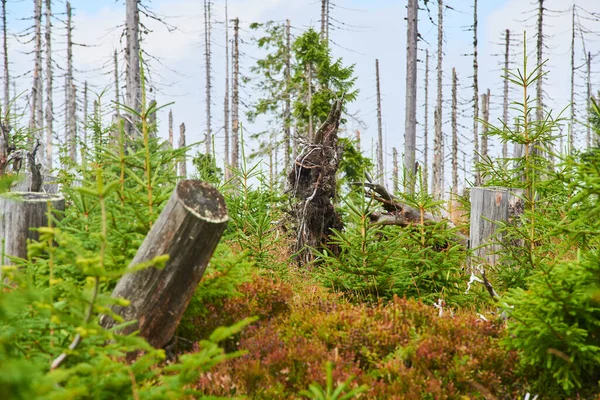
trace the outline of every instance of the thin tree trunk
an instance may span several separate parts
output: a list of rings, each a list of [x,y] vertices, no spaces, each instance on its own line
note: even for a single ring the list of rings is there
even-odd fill
[[[31,121],[30,125],[31,129],[37,130],[43,122],[39,118],[39,99],[43,95],[40,89],[41,73],[42,71],[41,38],[42,0],[34,0],[35,39],[34,64],[32,92],[30,99],[31,115],[30,119]],[[36,138],[40,134],[36,130]]]
[[[329,32],[329,28],[330,8],[330,0],[326,0],[326,17],[325,36],[325,40],[328,45],[329,43],[329,36],[330,38]]]
[[[116,49],[114,52],[114,61],[113,59],[114,65],[114,73],[115,95],[115,105],[117,116],[120,117],[120,103],[121,105],[120,94],[119,76],[118,67],[118,55]]]
[[[168,135],[169,145],[172,150],[173,148],[173,116],[172,109],[169,109],[168,120]]]
[[[591,115],[591,108],[590,110],[591,104],[591,52],[588,52],[586,59],[587,80],[586,87],[586,116],[587,114],[586,123],[587,130],[586,135],[586,147],[588,148],[592,145],[591,136],[591,128],[589,123]]]
[[[211,137],[212,133],[211,126],[211,42],[210,44],[211,36],[211,21],[210,0],[204,0],[204,7],[205,51],[205,61],[206,73],[205,77],[206,93],[206,122],[205,145],[205,154],[208,156],[211,152]]]
[[[307,66],[307,71],[308,93],[307,102],[309,118],[308,124],[308,140],[311,141],[313,140],[313,127],[312,104],[312,65],[309,63]]]
[[[320,33],[321,41],[325,41],[326,35],[327,14],[327,0],[321,0],[321,29]]]
[[[438,0],[438,37],[437,82],[437,96],[436,107],[434,116],[435,128],[434,151],[434,161],[432,187],[432,193],[435,199],[441,199],[443,194],[443,184],[444,180],[443,171],[444,153],[442,125],[443,81],[443,31],[443,0]]]
[[[232,99],[232,138],[231,161],[232,168],[239,169],[239,115],[238,117],[239,109],[239,18],[233,19],[234,25],[234,35],[233,58],[233,76]]]
[[[126,106],[137,112],[141,112],[141,86],[140,63],[139,28],[139,17],[138,0],[126,0]],[[126,128],[129,137],[133,137],[138,136],[136,124],[138,119],[136,115],[130,113],[128,122]]]
[[[475,185],[477,186],[481,184],[481,176],[479,168],[479,134],[478,129],[479,109],[478,74],[478,18],[477,20],[478,12],[478,1],[474,0],[474,18],[473,29],[474,33],[473,40],[473,46],[474,50],[473,55],[473,127],[474,149],[474,153],[473,157],[474,161],[475,177]]]
[[[73,74],[73,56],[72,33],[72,9],[70,3],[67,1],[67,83],[68,99],[67,106],[69,110],[68,115],[68,125],[67,140],[69,153],[69,157],[74,161],[76,160],[76,98]]]
[[[225,84],[224,107],[224,169],[226,182],[230,179],[231,175],[229,162],[230,158],[230,151],[229,147],[230,141],[229,135],[230,109],[229,86],[230,82],[229,57],[229,26],[227,0],[225,0],[225,73]]]
[[[9,107],[10,92],[9,87],[9,72],[8,55],[7,34],[6,11],[6,6],[7,0],[1,0],[2,6],[2,18],[3,40],[3,46],[4,68],[4,103],[4,110],[5,117],[8,113]]]
[[[457,84],[458,80],[457,77],[456,70],[453,66],[452,73],[452,115],[451,119],[452,137],[452,192],[455,196],[458,192],[458,142],[457,119]]]
[[[398,157],[398,153],[396,147],[393,147],[393,192],[394,194],[398,193],[399,187],[399,174]]]
[[[429,89],[429,52],[426,48],[425,75],[424,94],[425,98],[424,111],[424,142],[423,146],[424,160],[424,164],[422,182],[423,186],[422,190],[426,193],[428,193],[429,165],[428,157],[429,151],[429,103],[428,101],[429,97],[428,93]]]
[[[570,119],[568,129],[568,133],[567,154],[571,156],[573,149],[574,137],[575,109],[575,101],[574,97],[575,85],[575,6],[573,3],[572,8],[572,20],[571,51],[571,66],[570,83],[571,87],[570,94]]]
[[[45,142],[46,146],[46,158],[45,162],[48,169],[52,169],[53,165],[53,146],[52,142],[53,138],[53,99],[52,95],[53,87],[52,53],[51,48],[51,27],[52,29],[51,19],[52,15],[51,10],[51,0],[46,0],[45,5],[45,33],[46,67],[46,110],[45,114],[46,120],[46,138]]]
[[[539,69],[537,73],[542,75],[543,51],[543,15],[544,9],[543,4],[544,0],[538,0],[538,9],[537,32],[537,65]],[[541,75],[540,78],[536,82],[537,107],[536,110],[536,119],[539,121],[543,120],[543,79]]]
[[[285,157],[285,170],[289,170],[291,159],[290,161],[291,139],[290,131],[291,117],[291,43],[290,24],[290,20],[286,19],[286,49],[285,72],[286,87],[284,117],[284,135]]]
[[[380,60],[376,59],[376,82],[377,104],[377,111],[378,133],[378,149],[377,160],[379,176],[379,182],[382,186],[384,183],[384,171],[383,148],[382,119],[381,112],[381,99],[380,80],[379,65],[379,61]]]
[[[505,47],[504,68],[503,85],[504,83],[503,92],[503,123],[508,125],[509,95],[509,61],[510,39],[510,31],[508,28],[505,33]],[[502,150],[502,158],[506,159],[508,156],[508,142],[504,140]]]
[[[187,168],[186,166],[187,160],[185,155],[181,156],[183,157],[179,164],[179,174],[182,179],[186,179],[187,175]],[[185,125],[183,122],[180,126],[179,147],[180,149],[185,147],[186,145],[185,131],[186,131]]]
[[[417,53],[418,31],[418,0],[408,0],[407,7],[407,48],[406,71],[406,97],[405,120],[405,142],[404,165],[405,174],[404,187],[405,192],[412,194],[414,191],[414,173],[416,146],[416,105],[417,97],[416,93],[417,89]]]
[[[87,81],[84,81],[84,92],[83,97],[84,95],[83,106],[84,118],[82,126],[83,135],[82,146],[83,149],[87,149],[88,139],[88,129],[87,129],[89,121],[88,120],[89,116],[88,109],[89,105],[88,94],[88,85]],[[83,151],[86,150],[82,150],[82,159],[83,157]],[[118,122],[118,115],[117,120]]]
[[[481,97],[482,119],[483,121],[481,137],[481,156],[485,162],[488,158],[488,138],[487,134],[488,132],[488,128],[487,124],[489,121],[489,98],[490,92],[488,88],[487,93],[482,93]]]

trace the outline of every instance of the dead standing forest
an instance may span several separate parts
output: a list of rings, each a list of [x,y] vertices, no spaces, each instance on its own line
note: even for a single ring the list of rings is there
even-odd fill
[[[406,60],[405,95],[403,137],[392,140],[385,133],[380,59],[363,61],[373,64],[376,122],[373,151],[361,133],[361,115],[349,110],[359,97],[356,66],[339,57],[334,32],[361,28],[340,20],[337,14],[348,8],[327,0],[314,3],[316,27],[294,26],[294,20],[248,22],[228,14],[227,1],[203,1],[204,124],[202,141],[186,138],[186,124],[174,125],[178,103],[157,104],[159,56],[148,52],[151,23],[176,32],[177,25],[144,1],[126,0],[120,48],[104,56],[111,61],[94,71],[77,70],[73,48],[95,45],[76,41],[77,15],[69,3],[33,0],[33,16],[19,22],[9,9],[16,3],[0,0],[3,34],[3,77],[0,131],[0,225],[1,251],[0,332],[0,395],[1,399],[156,398],[464,399],[598,398],[600,394],[600,203],[600,114],[597,80],[600,15],[574,2],[552,10],[544,0],[533,2],[526,33],[503,29],[497,44],[499,64],[495,89],[482,86],[479,47],[478,2],[408,0],[405,8]],[[562,98],[549,98],[553,37],[545,32],[553,15],[569,15],[569,54],[570,61],[569,92]],[[471,68],[464,71],[444,64],[448,42],[443,23],[457,13],[469,14],[471,41],[463,46]],[[15,70],[9,43],[21,43],[33,61],[30,70]],[[215,55],[225,55],[223,81],[215,79]],[[107,86],[85,79],[94,75],[112,82]],[[24,22],[32,24],[21,32],[10,27]],[[258,50],[256,58],[240,47]]]

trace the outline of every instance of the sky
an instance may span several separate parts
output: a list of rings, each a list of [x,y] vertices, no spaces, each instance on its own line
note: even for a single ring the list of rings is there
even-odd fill
[[[386,172],[391,173],[392,147],[402,153],[404,144],[406,0],[332,0],[330,37],[332,52],[346,64],[354,64],[359,96],[347,109],[358,119],[350,119],[343,134],[352,136],[357,129],[361,131],[361,149],[366,156],[374,155],[377,128],[375,86],[375,59],[379,59]],[[148,30],[142,44],[150,65],[151,86],[155,88],[153,94],[159,105],[173,103],[159,112],[159,135],[167,138],[167,112],[173,110],[176,133],[181,122],[186,124],[189,144],[202,140],[206,128],[205,111],[204,16],[202,0],[154,0],[146,4],[167,24],[141,18]],[[600,38],[592,32],[600,32],[600,21],[586,12],[600,12],[599,0],[545,0],[546,14],[544,58],[548,58],[545,86],[545,103],[555,116],[570,103],[571,6],[577,4],[577,19],[590,31],[576,40],[576,109],[579,117],[583,118],[585,64],[583,60],[584,48],[592,54],[592,79],[594,91],[600,89],[597,83],[600,76]],[[73,0],[73,37],[77,45],[74,54],[79,107],[83,109],[82,88],[85,81],[102,103],[108,112],[114,94],[112,54],[116,50],[120,52],[119,70],[123,72],[124,62],[121,51],[124,44],[122,34],[125,15],[124,1],[100,0]],[[491,121],[497,121],[502,112],[502,71],[504,30],[510,29],[515,45],[511,50],[511,70],[522,65],[522,46],[518,46],[527,30],[528,51],[532,64],[535,59],[535,2],[526,0],[479,0],[479,58],[479,92],[484,93],[489,87],[491,94]],[[461,180],[469,179],[472,148],[472,47],[473,0],[446,0],[444,9],[443,104],[450,104],[451,68],[456,67],[459,83],[461,157]],[[229,19],[240,17],[240,67],[242,76],[252,77],[249,69],[261,55],[252,43],[253,32],[249,28],[249,23],[291,20],[292,34],[298,36],[309,27],[320,28],[320,0],[228,0]],[[32,55],[33,43],[14,37],[27,32],[33,10],[34,0],[9,0],[7,5],[11,75],[16,78],[17,92],[23,92],[22,108],[31,83]],[[437,2],[431,0],[427,11],[423,5],[419,13],[419,29],[422,39],[419,44],[418,99],[418,144],[422,147],[424,113],[425,49],[430,51],[429,105],[430,137],[429,149],[433,147],[433,107],[435,103],[437,32]],[[213,0],[212,35],[213,132],[219,158],[223,147],[223,111],[225,36],[224,0]],[[64,68],[66,51],[63,1],[53,1],[54,61],[59,68]],[[57,115],[57,141],[62,140],[63,71],[56,70],[55,111]],[[251,83],[241,88],[242,111],[258,97]],[[445,155],[449,157],[450,116],[444,107]],[[242,117],[247,136],[265,129],[264,120],[251,125]],[[584,144],[585,128],[577,127],[576,143]],[[492,139],[492,154],[498,154],[501,145]],[[513,88],[510,100],[517,100],[518,92]],[[248,142],[248,148],[257,147],[256,143]]]

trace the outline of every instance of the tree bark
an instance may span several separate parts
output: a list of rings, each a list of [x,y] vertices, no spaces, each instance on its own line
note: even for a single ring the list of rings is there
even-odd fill
[[[499,241],[503,239],[498,237],[496,232],[498,227],[497,222],[511,222],[517,218],[523,212],[524,208],[523,191],[520,189],[513,189],[497,187],[473,187],[471,191],[470,243],[476,262],[482,261],[492,266],[497,264],[500,258],[499,251],[503,248]]]
[[[424,142],[423,146],[424,160],[423,162],[424,164],[422,182],[423,186],[422,190],[426,193],[428,193],[429,171],[429,161],[428,157],[429,151],[429,101],[428,103],[429,95],[428,93],[429,89],[429,53],[427,48],[426,50],[425,72],[424,95],[425,99],[424,108]]]
[[[507,29],[505,35],[504,73],[503,80],[504,87],[503,88],[503,123],[507,125],[509,124],[508,118],[509,100],[509,61],[510,39],[510,30]],[[508,142],[504,140],[502,148],[502,158],[508,158]]]
[[[575,89],[575,22],[575,6],[573,3],[572,8],[572,22],[570,54],[571,69],[570,74],[570,120],[568,128],[568,133],[567,154],[571,155],[573,151],[574,137],[575,111],[575,97],[574,93]]]
[[[537,121],[543,121],[543,78],[542,74],[543,72],[541,66],[543,62],[543,20],[544,8],[543,6],[544,0],[538,0],[538,9],[537,32],[537,65],[540,69],[536,72],[541,76],[536,82],[536,92],[537,100],[536,117]]]
[[[3,111],[5,118],[8,114],[9,106],[10,93],[9,86],[9,71],[8,56],[7,33],[6,10],[6,6],[7,0],[1,0],[2,8],[2,18],[3,40],[3,49],[4,71],[4,101],[3,103],[4,107]]]
[[[48,226],[48,204],[50,204],[51,209],[58,212],[53,214],[55,218],[60,218],[61,213],[65,208],[65,202],[62,194],[57,194],[22,192],[11,192],[0,195],[0,241],[4,244],[0,251],[0,265],[12,265],[10,257],[27,258],[27,240],[39,240],[39,233],[30,229]]]
[[[458,80],[455,68],[453,66],[452,73],[452,115],[451,119],[452,137],[452,194],[457,196],[458,192],[458,136],[457,113],[458,104],[457,101],[457,84]],[[454,199],[451,199],[452,202]]]
[[[474,0],[473,47],[474,50],[473,55],[473,132],[474,146],[473,161],[475,173],[475,185],[481,185],[481,175],[479,167],[479,155],[480,151],[479,146],[479,134],[478,130],[479,116],[478,68],[478,48],[477,50],[478,42],[478,4],[477,0]]]
[[[51,20],[52,16],[51,7],[51,0],[45,0],[45,39],[46,61],[46,108],[45,112],[46,124],[46,141],[45,139],[46,157],[45,164],[48,169],[53,169],[53,122],[54,118],[53,111],[53,76],[52,53],[52,49],[51,45],[52,41],[51,34],[52,25]]]
[[[179,174],[182,179],[186,179],[187,175],[187,170],[186,163],[187,165],[187,160],[185,155],[182,155],[183,159],[179,162]],[[186,146],[186,142],[185,133],[186,129],[184,124],[183,122],[180,126],[180,131],[179,142],[178,144],[180,149]]]
[[[34,55],[35,63],[34,62],[32,93],[30,98],[31,104],[30,128],[35,131],[35,138],[39,138],[40,132],[37,130],[42,126],[43,122],[40,117],[40,112],[44,112],[40,109],[42,105],[40,103],[43,94],[41,90],[42,68],[42,46],[41,31],[42,9],[42,0],[34,0],[35,35],[34,39],[35,45]],[[33,143],[34,139],[30,142]]]
[[[383,144],[382,124],[381,107],[381,99],[380,80],[379,65],[379,61],[380,60],[376,59],[376,86],[377,106],[378,140],[377,155],[378,177],[379,182],[382,186],[384,183],[384,175]]]
[[[488,127],[489,119],[489,107],[490,95],[490,91],[488,88],[487,92],[481,95],[482,111],[482,121],[483,121],[481,137],[481,155],[484,160],[488,160],[488,137],[489,125]]]
[[[121,297],[130,301],[129,307],[116,307],[112,310],[127,321],[138,320],[135,324],[124,329],[120,334],[128,334],[139,329],[140,335],[156,348],[163,348],[174,334],[182,316],[190,301],[227,224],[228,218],[224,199],[218,191],[206,183],[195,180],[183,180],[178,183],[167,204],[140,247],[129,267],[131,269],[142,263],[149,262],[159,256],[168,254],[169,258],[163,270],[151,267],[124,275],[117,284],[112,293],[112,297]],[[105,315],[101,317],[101,325],[107,329],[115,326],[115,320]]]
[[[138,0],[126,0],[126,105],[131,109],[141,113],[141,75],[140,73],[139,18]],[[129,119],[126,125],[127,134],[132,138],[138,136],[136,124],[139,118],[136,115],[129,113]]]
[[[73,73],[72,27],[72,9],[70,3],[67,1],[67,88],[68,98],[66,106],[68,109],[68,123],[67,140],[69,153],[69,157],[76,163],[76,148],[77,144],[76,133],[76,97]]]
[[[120,99],[120,90],[119,77],[118,58],[118,54],[116,49],[113,56],[114,72],[115,95],[115,106],[116,112],[118,117],[120,117],[120,104],[122,104],[122,101]]]
[[[239,168],[239,118],[238,114],[239,110],[239,18],[233,19],[234,25],[234,34],[233,57],[233,71],[232,104],[232,134],[231,167],[236,169]]]
[[[227,0],[225,0],[225,74],[225,82],[224,105],[224,164],[225,180],[229,182],[230,176],[230,151],[229,147],[230,143],[230,125],[229,127],[230,119],[230,99],[229,95],[230,85],[229,52],[229,26],[228,13]]]
[[[410,193],[414,193],[414,173],[416,146],[416,106],[417,98],[416,94],[417,90],[417,54],[418,32],[418,0],[408,0],[407,7],[407,48],[406,71],[406,97],[405,120],[405,136],[404,169],[405,173],[404,188],[405,192]]]
[[[211,90],[212,88],[211,79],[211,19],[210,0],[204,0],[204,14],[205,22],[204,20],[205,38],[205,62],[206,72],[205,77],[206,93],[206,122],[205,145],[205,153],[207,156],[211,154],[212,145],[211,112]]]
[[[172,109],[169,109],[168,120],[168,139],[170,148],[173,149],[173,143],[174,145],[173,138],[174,134],[173,127],[173,116]]]
[[[396,147],[393,147],[393,193],[397,193],[399,189],[399,176],[398,157],[398,153]]]
[[[284,116],[284,135],[285,157],[285,168],[287,171],[290,167],[291,157],[291,114],[291,44],[290,21],[288,18],[286,21],[286,48],[285,71],[285,84],[286,86]]]
[[[591,115],[591,72],[591,52],[588,52],[586,56],[586,69],[587,73],[586,86],[586,122],[587,120],[586,127],[586,148],[588,148],[592,145],[591,134],[591,127],[589,122]]]
[[[443,197],[444,177],[444,147],[442,127],[443,111],[443,73],[443,0],[438,0],[438,25],[437,84],[437,98],[434,119],[435,126],[433,171],[432,188],[432,194],[434,198],[438,200]]]

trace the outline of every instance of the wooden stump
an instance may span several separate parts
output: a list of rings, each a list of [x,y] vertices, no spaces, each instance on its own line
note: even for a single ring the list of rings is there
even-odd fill
[[[27,240],[37,240],[39,237],[39,233],[30,229],[48,226],[48,207],[50,206],[53,210],[64,211],[65,207],[65,202],[63,196],[59,194],[53,194],[29,192],[11,192],[0,195],[0,239],[2,243],[0,258],[0,265],[7,265],[11,264],[10,257],[27,258]]]
[[[498,221],[510,222],[524,211],[523,191],[520,189],[515,189],[496,187],[473,187],[471,191],[470,241],[470,248],[473,249],[473,256],[480,259],[493,266],[498,262],[499,258],[498,251],[502,248],[498,240],[502,240],[496,233]]]
[[[114,311],[128,321],[137,320],[137,323],[128,327],[121,333],[127,334],[139,329],[141,336],[156,348],[164,347],[173,335],[186,308],[189,303],[227,224],[228,218],[226,206],[222,195],[209,184],[195,180],[183,180],[178,183],[167,204],[140,247],[129,268],[151,260],[159,255],[169,255],[169,259],[164,268],[160,269],[152,267],[124,275],[120,280],[112,293],[112,297],[122,297],[130,301],[129,307],[115,307]],[[115,321],[106,315],[101,318],[101,323],[106,329],[115,325]]]

